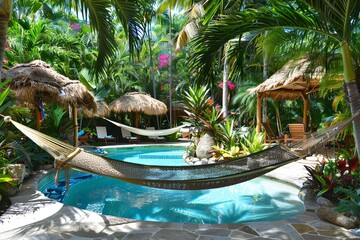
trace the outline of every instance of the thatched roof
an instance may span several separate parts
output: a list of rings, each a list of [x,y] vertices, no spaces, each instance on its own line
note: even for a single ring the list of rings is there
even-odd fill
[[[17,98],[24,102],[33,103],[37,103],[40,96],[43,102],[48,103],[56,101],[58,105],[62,106],[66,108],[70,105],[81,107],[85,109],[91,110],[96,112],[97,106],[93,94],[87,90],[87,89],[80,81],[72,80],[58,73],[48,64],[40,60],[36,60],[26,64],[18,64],[2,74],[2,79],[7,78],[13,79],[10,83],[10,88],[15,94]]]
[[[324,73],[323,68],[320,66],[314,67],[312,63],[309,59],[309,56],[305,56],[299,60],[292,60],[290,61],[268,79],[256,87],[248,90],[251,93],[255,93],[259,95],[264,98],[271,98],[275,100],[292,100],[296,99],[302,95],[300,94],[308,94],[314,92],[318,90],[320,81]]]
[[[110,103],[109,107],[111,111],[118,112],[142,112],[148,115],[161,115],[167,113],[167,106],[162,102],[156,99],[152,98],[149,94],[140,92],[128,92],[119,98]]]
[[[96,113],[87,109],[80,109],[82,110],[81,113],[86,117],[92,118],[95,117],[105,117],[109,115],[110,113],[110,109],[106,102],[100,101],[102,102],[97,102],[97,109]]]

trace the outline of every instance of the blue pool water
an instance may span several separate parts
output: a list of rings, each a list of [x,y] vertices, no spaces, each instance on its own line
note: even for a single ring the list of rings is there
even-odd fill
[[[304,206],[298,197],[299,189],[285,183],[264,177],[258,178],[239,184],[221,188],[205,190],[168,190],[145,187],[124,182],[110,178],[76,171],[72,171],[69,190],[65,194],[64,177],[60,177],[59,185],[55,186],[52,173],[40,181],[39,188],[45,195],[69,205],[99,213],[116,216],[140,220],[167,222],[212,223],[235,223],[255,221],[270,221],[288,218],[304,212]],[[183,148],[158,147],[142,148],[106,149],[109,157],[121,159],[126,157],[125,161],[130,161],[144,164],[157,165],[184,165],[182,158]]]

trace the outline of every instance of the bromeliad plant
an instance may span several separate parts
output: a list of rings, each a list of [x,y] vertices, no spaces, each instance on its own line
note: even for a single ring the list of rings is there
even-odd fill
[[[216,159],[220,159],[223,158],[224,160],[242,156],[245,155],[240,146],[240,130],[236,129],[235,126],[235,121],[233,118],[232,120],[230,116],[221,123],[217,124],[217,130],[216,134],[218,141],[217,145],[213,147],[213,155]]]
[[[263,150],[267,147],[264,143],[264,134],[262,133],[258,133],[255,131],[254,131],[247,136],[242,138],[241,141],[241,146],[245,154],[247,155]]]
[[[333,201],[337,202],[344,197],[344,191],[334,191],[335,187],[340,187],[346,189],[352,190],[356,190],[360,185],[360,181],[359,160],[357,156],[353,156],[348,152],[343,150],[336,156],[335,160],[331,160],[325,161],[325,158],[318,164],[314,167],[309,166],[305,166],[305,167],[309,174],[308,180],[310,181],[318,196],[322,196],[327,198]]]

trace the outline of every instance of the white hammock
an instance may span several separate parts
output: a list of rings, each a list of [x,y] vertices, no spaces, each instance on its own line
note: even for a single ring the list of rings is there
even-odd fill
[[[191,125],[185,124],[174,128],[166,129],[154,130],[142,129],[133,127],[116,122],[106,118],[102,118],[110,122],[119,127],[124,128],[129,131],[139,135],[146,136],[153,136],[151,137],[159,136],[164,136],[172,134],[178,131],[182,128],[190,126]]]

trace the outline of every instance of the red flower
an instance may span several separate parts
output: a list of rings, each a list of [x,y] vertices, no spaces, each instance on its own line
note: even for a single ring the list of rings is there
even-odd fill
[[[341,159],[339,161],[338,159],[337,167],[340,171],[342,173],[346,171],[347,170],[346,161],[347,160]]]
[[[357,170],[359,166],[359,159],[356,157],[354,157],[348,160],[349,170],[352,171]]]
[[[345,182],[346,184],[350,185],[352,181],[353,178],[351,174],[345,174],[341,177]]]

